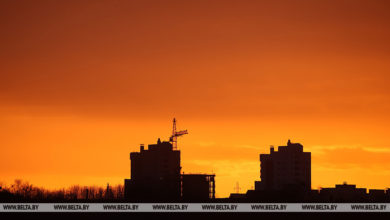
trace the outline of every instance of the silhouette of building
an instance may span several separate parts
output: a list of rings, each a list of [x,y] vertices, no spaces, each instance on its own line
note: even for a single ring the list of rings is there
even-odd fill
[[[161,142],[159,138],[156,144],[148,145],[148,149],[145,149],[144,145],[140,145],[140,152],[134,152],[130,153],[131,167],[131,179],[125,179],[125,190],[124,195],[127,200],[142,201],[177,201],[181,199],[188,200],[195,200],[202,201],[215,198],[215,174],[181,174],[180,155],[180,151],[175,149],[172,142]]]
[[[255,190],[248,190],[244,199],[241,195],[231,195],[230,198],[236,201],[276,202],[299,202],[306,201],[312,193],[311,188],[311,152],[303,152],[303,146],[298,143],[292,143],[289,139],[286,146],[279,146],[277,152],[272,145],[269,154],[260,154],[260,175],[261,181],[255,181]]]
[[[303,146],[298,143],[292,143],[288,140],[287,146],[279,146],[277,152],[272,145],[270,149],[270,154],[260,154],[261,172],[261,176],[260,174],[261,181],[255,182],[255,190],[286,190],[290,189],[307,191],[311,190],[311,152],[303,152]]]
[[[389,193],[389,189],[385,190],[386,189],[369,189],[368,195],[368,198],[367,198],[369,202],[385,202],[390,201]]]
[[[169,142],[161,142],[159,138],[156,144],[150,144],[146,150],[142,144],[140,147],[140,152],[134,152],[130,153],[131,167],[131,179],[125,179],[125,198],[145,201],[149,200],[153,201],[160,200],[165,200],[169,201],[178,199],[181,197],[180,150],[173,150],[173,145]]]
[[[213,173],[212,175],[208,174],[182,174],[182,196],[184,200],[199,201],[210,199],[215,199],[215,176]]]
[[[367,189],[365,188],[356,188],[356,185],[349,184],[345,183],[341,184],[336,184],[335,188],[322,188],[319,193],[320,198],[322,201],[333,202],[365,202],[367,198]]]
[[[334,188],[324,188],[320,189],[316,197],[312,196],[316,201],[325,202],[386,202],[390,201],[389,190],[383,189],[374,189],[358,188],[353,184],[348,184],[345,182],[342,184],[336,184]]]

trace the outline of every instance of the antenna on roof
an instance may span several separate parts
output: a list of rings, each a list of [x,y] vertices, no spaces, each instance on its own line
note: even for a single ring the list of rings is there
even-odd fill
[[[239,185],[239,182],[236,182],[236,185],[234,189],[235,189],[237,194],[239,194],[241,189]]]

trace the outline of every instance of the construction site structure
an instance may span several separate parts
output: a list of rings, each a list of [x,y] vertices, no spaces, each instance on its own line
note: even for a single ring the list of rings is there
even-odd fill
[[[172,142],[173,150],[177,150],[177,138],[186,134],[188,134],[188,130],[176,131],[176,120],[174,117],[173,121],[172,137],[171,135],[170,139],[171,144]]]
[[[177,137],[188,134],[187,130],[176,131],[176,120],[174,117],[172,135],[169,141],[162,141],[158,139],[156,144],[150,144],[146,147],[145,145],[141,144],[138,152],[130,152],[131,170],[131,179],[125,179],[125,188],[124,192],[126,200],[133,201],[152,202],[156,201],[167,202],[175,202],[180,200],[193,201],[206,201],[210,199],[215,199],[215,174],[181,174],[181,165],[180,150],[177,150]]]
[[[185,173],[181,174],[181,191],[183,200],[198,201],[205,201],[209,199],[215,199],[215,174],[183,174]]]

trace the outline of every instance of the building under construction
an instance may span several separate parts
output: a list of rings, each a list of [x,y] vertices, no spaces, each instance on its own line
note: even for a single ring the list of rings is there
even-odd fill
[[[169,141],[161,141],[158,139],[157,144],[150,144],[146,150],[144,145],[140,145],[140,152],[134,152],[130,153],[131,167],[131,179],[125,179],[125,199],[133,201],[163,201],[196,200],[203,201],[208,199],[215,198],[215,175],[201,174],[181,174],[180,155],[180,150],[177,149],[177,137],[188,134],[187,130],[180,131],[176,131],[176,121],[174,118],[172,135]]]
[[[194,201],[203,201],[211,198],[215,199],[215,175],[213,174],[182,174],[181,176],[182,190],[181,188],[182,196],[183,200],[187,201],[188,200],[193,202]]]

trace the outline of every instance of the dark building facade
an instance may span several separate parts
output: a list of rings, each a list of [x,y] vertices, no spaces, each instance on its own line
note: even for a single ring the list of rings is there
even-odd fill
[[[289,139],[287,146],[279,146],[276,152],[272,146],[270,149],[270,154],[260,154],[261,171],[261,181],[255,182],[255,190],[272,190],[276,191],[285,190],[296,190],[311,191],[311,152],[303,152],[303,146],[298,143],[291,143]]]
[[[338,184],[333,188],[324,188],[320,189],[319,194],[320,199],[321,201],[334,202],[365,202],[367,199],[367,189],[365,188],[356,188],[356,185],[346,184],[348,183],[344,183],[342,184]],[[384,190],[383,193],[384,195]]]
[[[390,202],[390,189],[375,189],[359,188],[355,186],[357,185],[352,184],[348,184],[345,182],[342,184],[336,184],[334,188],[322,188],[318,190],[312,190],[310,197],[306,200],[313,202],[323,202],[342,203],[346,202],[351,203],[366,203]]]
[[[210,199],[215,199],[215,175],[203,174],[182,174],[182,196],[184,200],[197,201],[202,201]]]
[[[181,195],[181,177],[180,154],[180,150],[173,150],[172,144],[169,142],[161,142],[159,138],[157,144],[150,144],[146,150],[142,144],[140,147],[140,152],[134,152],[130,153],[131,167],[131,179],[125,179],[125,198],[147,201],[148,200],[154,201],[159,200],[164,201],[162,200],[172,201],[180,199]]]
[[[148,145],[148,150],[141,144],[139,152],[134,152],[130,153],[131,167],[131,179],[125,179],[125,199],[134,201],[151,202],[159,201],[172,202],[181,200],[202,201],[215,198],[215,174],[181,174],[180,155],[180,151],[174,149],[171,142],[161,142],[159,138],[156,144]]]

